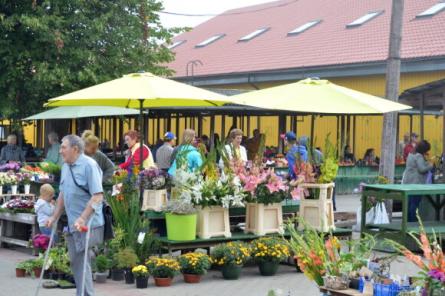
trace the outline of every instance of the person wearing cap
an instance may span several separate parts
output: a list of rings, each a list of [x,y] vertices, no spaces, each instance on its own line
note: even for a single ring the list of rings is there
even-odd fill
[[[403,157],[406,163],[409,154],[414,153],[415,153],[415,149],[417,144],[418,135],[416,133],[412,133],[411,135],[411,139],[410,143],[408,143],[405,147],[403,151]]]
[[[308,155],[307,151],[306,146],[302,145],[297,145],[297,140],[296,136],[294,132],[288,131],[284,136],[285,143],[287,147],[288,150],[286,154],[286,159],[288,163],[289,171],[289,176],[292,180],[296,178],[295,171],[294,169],[296,164],[297,158],[298,158],[305,162],[308,160]]]
[[[162,170],[166,171],[170,168],[171,160],[171,156],[172,156],[176,139],[175,135],[171,132],[166,132],[163,138],[164,143],[161,147],[157,149],[156,154],[156,161],[158,168],[162,169]]]

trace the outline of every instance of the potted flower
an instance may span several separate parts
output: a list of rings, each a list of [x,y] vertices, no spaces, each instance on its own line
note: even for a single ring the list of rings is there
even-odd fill
[[[95,274],[96,282],[99,283],[105,283],[109,273],[108,270],[111,264],[110,265],[110,260],[104,255],[98,255],[95,260],[96,271]]]
[[[166,174],[161,170],[157,168],[149,168],[140,172],[138,177],[138,181],[141,186],[144,190],[143,196],[142,211],[150,210],[159,211],[165,206],[167,202],[166,179]]]
[[[32,244],[34,248],[38,250],[39,253],[41,253],[45,252],[48,247],[50,239],[50,237],[46,235],[42,234],[37,234],[33,237],[32,242]]]
[[[126,284],[132,284],[134,283],[134,279],[132,271],[132,268],[137,265],[138,260],[139,260],[136,254],[133,249],[129,248],[124,248],[126,249],[120,250],[114,255],[115,263],[116,261],[116,266],[118,269],[122,269],[124,271],[125,279]]]
[[[148,267],[150,274],[154,277],[155,285],[159,287],[164,287],[171,286],[172,280],[175,275],[179,272],[180,266],[177,260],[173,259],[166,258],[152,257],[145,263]]]
[[[6,185],[9,185],[11,188],[11,194],[16,195],[17,193],[17,188],[19,181],[16,175],[12,173],[8,173],[8,178],[6,180]]]
[[[32,261],[33,269],[32,273],[33,273],[35,277],[40,278],[41,274],[43,270],[43,266],[44,260],[41,254],[39,257],[33,260]]]
[[[196,237],[196,227],[197,219],[196,210],[191,203],[183,199],[179,199],[175,200],[171,200],[168,204],[164,209],[166,221],[167,231],[167,236],[169,240],[185,241],[194,240]]]
[[[230,242],[228,243],[220,244],[214,247],[211,253],[212,263],[222,267],[222,274],[224,279],[231,280],[235,280],[239,278],[241,271],[242,267],[247,261],[250,257],[250,250],[247,244],[240,242]]]
[[[255,262],[258,264],[259,268],[260,274],[264,276],[271,276],[275,275],[278,269],[280,262],[288,258],[290,255],[289,249],[287,244],[282,238],[274,237],[264,237],[253,241],[251,244],[251,255]]]
[[[205,254],[201,253],[187,253],[179,256],[178,260],[180,267],[181,272],[184,277],[184,281],[187,283],[200,283],[202,275],[204,275],[211,266],[211,260],[209,256]]]
[[[136,279],[136,288],[142,289],[143,288],[147,288],[148,286],[148,270],[146,266],[144,265],[139,265],[132,268],[132,270],[133,275]]]
[[[25,277],[27,273],[31,272],[33,267],[31,262],[29,261],[31,260],[24,260],[26,261],[19,262],[16,266],[16,277]]]
[[[23,184],[24,188],[24,193],[26,194],[30,194],[30,190],[32,177],[31,174],[24,172],[26,173],[21,173],[20,178],[20,183]]]
[[[254,165],[249,172],[244,169],[237,169],[238,176],[242,183],[244,189],[247,193],[246,199],[248,202],[246,206],[246,222],[245,233],[250,232],[259,235],[264,235],[270,233],[283,233],[282,220],[282,206],[281,202],[288,196],[288,187],[283,179],[279,176],[275,174],[273,170],[269,169],[264,169],[258,166]]]

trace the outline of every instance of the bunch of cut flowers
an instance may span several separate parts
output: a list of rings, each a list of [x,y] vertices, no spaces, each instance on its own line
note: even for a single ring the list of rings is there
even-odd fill
[[[144,189],[151,190],[157,190],[164,189],[166,186],[166,173],[158,168],[153,167],[151,168],[145,169],[140,172],[138,178],[138,182]]]

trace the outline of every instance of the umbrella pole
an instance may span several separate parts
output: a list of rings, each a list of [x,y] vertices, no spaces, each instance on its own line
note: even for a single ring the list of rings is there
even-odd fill
[[[143,121],[143,107],[144,99],[139,99],[140,106],[139,121],[139,130],[141,134],[140,145],[139,151],[140,153],[140,159],[139,170],[142,171],[143,169],[143,148],[145,137],[145,133]],[[139,185],[140,201],[142,204],[143,198],[142,182],[138,182],[140,183]]]

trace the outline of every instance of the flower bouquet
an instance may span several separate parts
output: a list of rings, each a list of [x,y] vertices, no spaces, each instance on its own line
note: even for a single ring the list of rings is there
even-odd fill
[[[17,172],[19,171],[21,167],[20,163],[16,162],[11,162],[1,165],[0,166],[0,172]]]
[[[222,267],[222,274],[225,279],[234,280],[239,278],[241,271],[242,266],[247,262],[250,257],[250,249],[248,245],[242,242],[230,242],[228,243],[220,244],[214,247],[211,253],[212,263]]]
[[[33,237],[32,242],[33,247],[41,252],[43,252],[47,250],[50,241],[50,237],[46,235],[42,234],[38,234]]]
[[[171,285],[172,280],[174,276],[178,274],[180,270],[180,266],[177,260],[166,258],[152,257],[145,263],[148,267],[149,273],[154,277],[156,286],[163,287]]]
[[[180,267],[181,272],[184,277],[184,281],[187,283],[196,283],[200,282],[202,274],[203,276],[211,266],[211,260],[209,256],[205,254],[201,253],[187,253],[180,256],[178,260]]]
[[[435,295],[441,291],[445,291],[445,257],[441,245],[441,240],[434,234],[429,239],[419,215],[417,215],[419,222],[419,233],[408,233],[414,240],[423,252],[423,254],[425,261],[420,256],[413,253],[404,246],[396,242],[387,239],[386,242],[402,254],[410,261],[420,268],[421,270],[417,279],[425,288],[423,295]]]
[[[286,259],[290,256],[289,248],[286,242],[282,238],[274,237],[264,237],[253,241],[251,244],[251,255],[254,260],[258,263],[261,276],[262,275],[268,276],[271,275],[275,275],[278,269],[280,262]]]
[[[150,190],[156,190],[165,189],[166,185],[166,174],[161,170],[157,168],[147,168],[149,169],[145,169],[139,173],[138,179],[138,183],[145,189]]]

